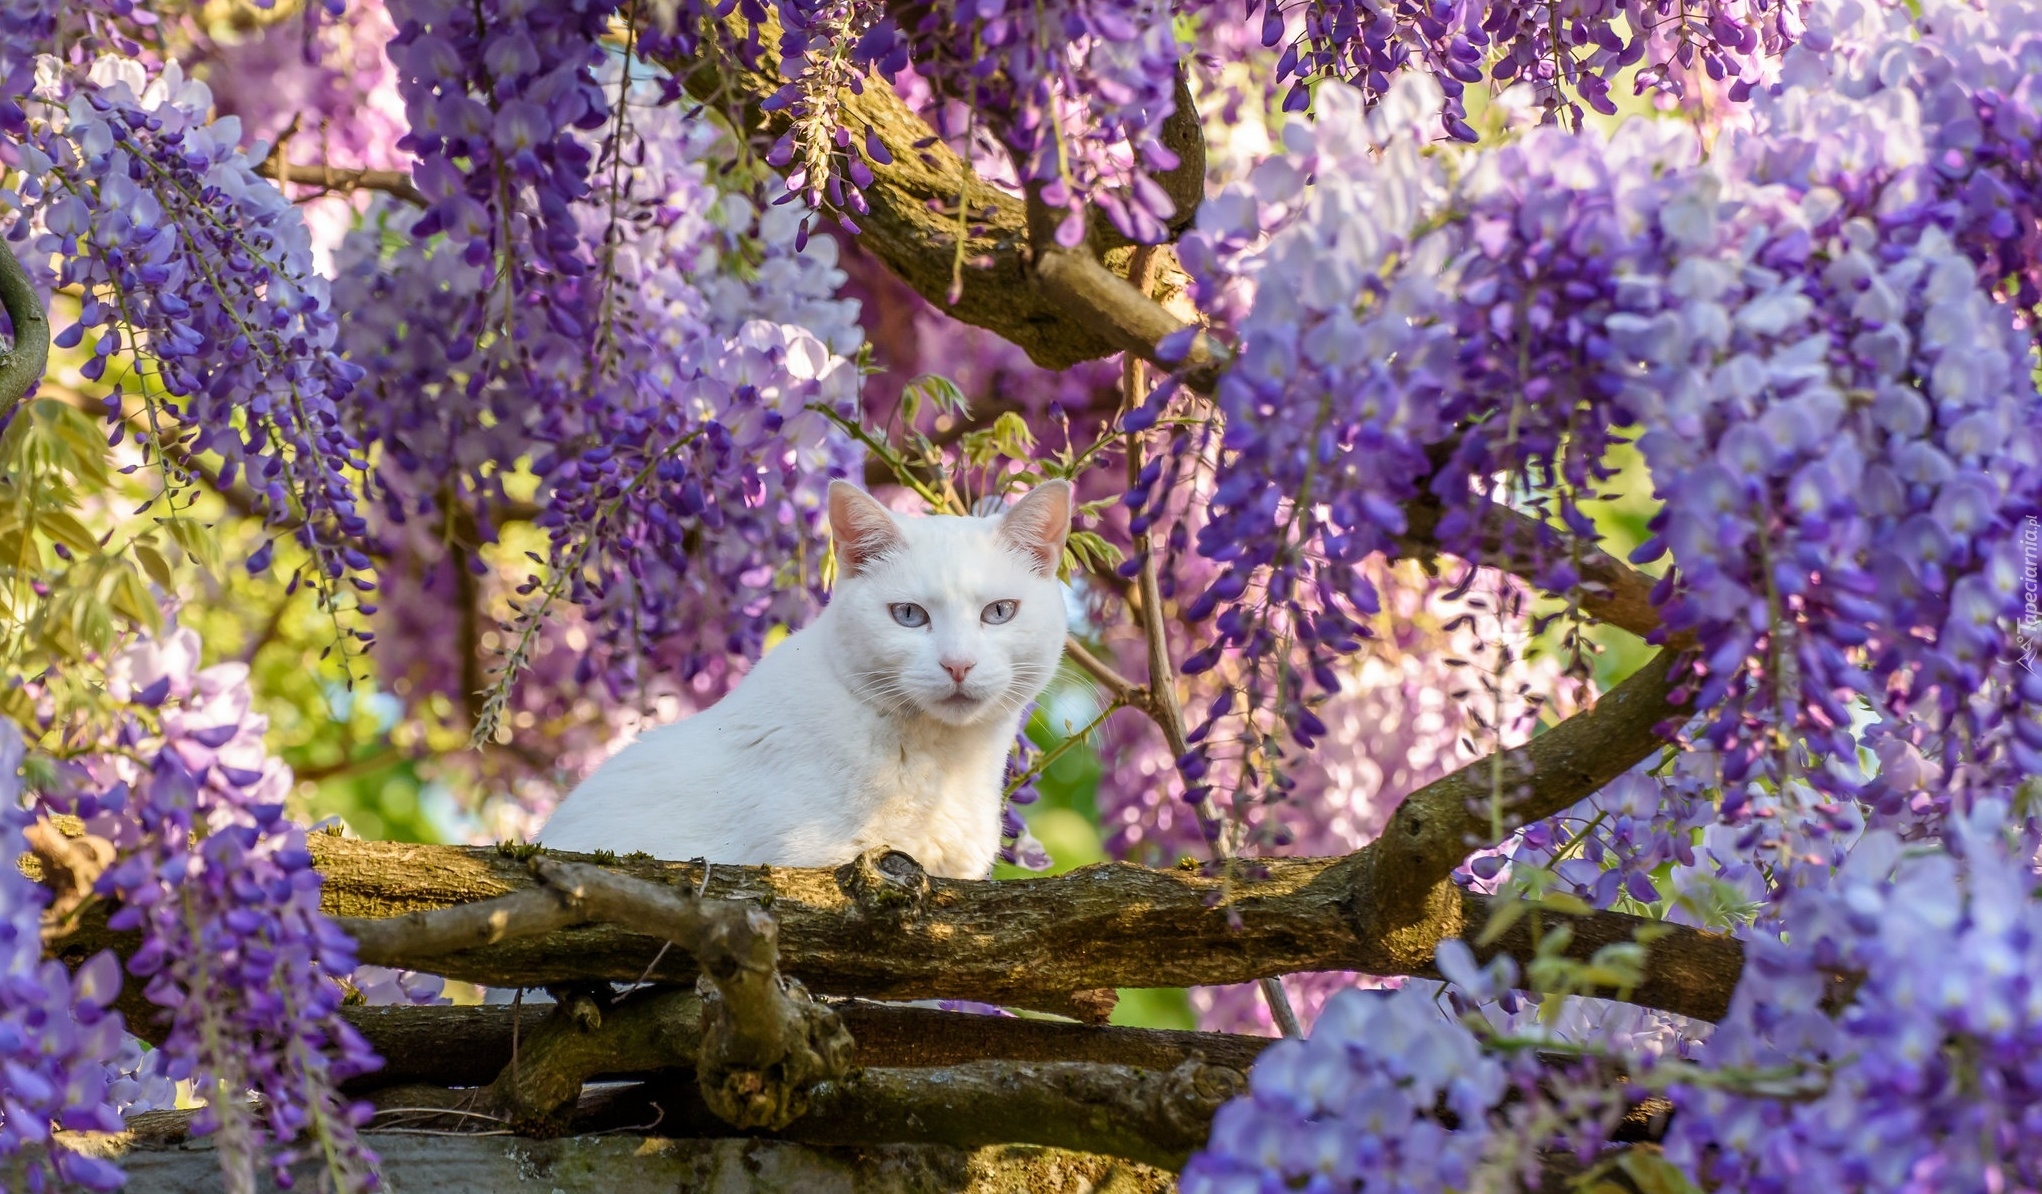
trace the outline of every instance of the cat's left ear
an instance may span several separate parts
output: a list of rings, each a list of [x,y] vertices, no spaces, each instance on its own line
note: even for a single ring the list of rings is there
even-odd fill
[[[1072,487],[1068,481],[1056,478],[1038,485],[1002,515],[999,530],[1000,539],[1030,558],[1038,574],[1054,578],[1061,562],[1065,540],[1070,529],[1072,509]]]
[[[905,548],[905,541],[898,523],[883,505],[848,482],[839,479],[831,482],[828,491],[828,517],[839,563],[846,577],[858,576],[880,560]]]

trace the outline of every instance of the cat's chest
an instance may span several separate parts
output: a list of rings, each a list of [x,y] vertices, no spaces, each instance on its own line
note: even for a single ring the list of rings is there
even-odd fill
[[[1001,757],[983,749],[934,752],[895,748],[868,760],[869,771],[854,838],[860,851],[884,845],[908,852],[933,874],[954,877],[983,877],[998,847]]]

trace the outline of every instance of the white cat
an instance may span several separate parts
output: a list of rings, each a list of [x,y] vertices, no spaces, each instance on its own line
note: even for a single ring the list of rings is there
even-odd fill
[[[935,876],[978,879],[988,875],[1000,844],[1003,767],[1024,710],[1048,685],[1060,658],[1066,627],[1064,598],[1056,575],[1071,517],[1071,486],[1061,480],[1041,484],[1001,516],[901,519],[849,483],[837,481],[829,489],[829,520],[837,547],[838,577],[833,596],[816,620],[778,645],[722,701],[690,718],[643,734],[570,794],[538,836],[543,845],[566,850],[644,851],[662,859],[830,867],[879,845],[906,851]]]

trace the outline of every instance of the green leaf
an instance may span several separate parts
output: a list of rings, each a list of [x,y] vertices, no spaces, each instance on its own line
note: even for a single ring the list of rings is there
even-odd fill
[[[175,589],[174,577],[169,563],[153,543],[146,541],[137,541],[133,546],[134,553],[151,580],[166,590]]]
[[[997,418],[992,428],[992,441],[1004,454],[1017,459],[1024,459],[1030,456],[1035,443],[1035,439],[1025,420],[1017,412],[1005,412]]]
[[[1065,565],[1068,570],[1082,570],[1098,567],[1112,567],[1118,565],[1123,557],[1118,547],[1094,532],[1080,530],[1071,532],[1066,542]]]
[[[52,508],[38,511],[34,517],[37,528],[62,545],[76,552],[95,553],[100,545],[98,539],[87,528],[68,512]]]
[[[141,575],[130,566],[122,566],[117,569],[109,603],[116,611],[135,623],[145,626],[154,634],[162,629],[161,609]]]
[[[1546,893],[1538,902],[1542,909],[1567,915],[1580,916],[1588,916],[1593,914],[1594,910],[1586,901],[1571,893],[1554,891]]]
[[[1640,1194],[1700,1194],[1699,1189],[1653,1145],[1635,1145],[1616,1159],[1615,1166],[1629,1181],[1629,1188]],[[1595,1194],[1605,1191],[1620,1191],[1626,1189],[1622,1184],[1600,1179],[1598,1185],[1586,1188]]]
[[[218,577],[222,561],[222,550],[213,529],[188,518],[178,517],[165,520],[161,523],[176,543],[196,564],[210,575]]]
[[[37,711],[34,698],[23,688],[11,685],[0,686],[0,713],[18,723],[31,726],[36,723]]]
[[[960,389],[949,379],[936,374],[925,374],[910,380],[904,388],[902,400],[904,411],[912,401],[917,411],[924,401],[939,414],[963,416],[969,413],[967,399]]]
[[[1476,946],[1485,947],[1495,944],[1531,910],[1533,905],[1525,900],[1499,900],[1492,902],[1488,921],[1475,941]]]
[[[90,415],[68,404],[51,399],[37,401],[36,418],[66,447],[64,466],[95,490],[107,487],[110,483],[107,461],[109,449],[104,433]]]

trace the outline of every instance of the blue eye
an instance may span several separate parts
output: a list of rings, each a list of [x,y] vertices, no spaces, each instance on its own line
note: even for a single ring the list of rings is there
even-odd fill
[[[920,606],[912,603],[894,603],[889,608],[893,618],[899,625],[909,628],[917,628],[928,625],[929,620],[928,612]]]
[[[1005,624],[1014,617],[1018,609],[1018,600],[1007,599],[994,602],[986,606],[982,612],[982,621],[991,625]]]

